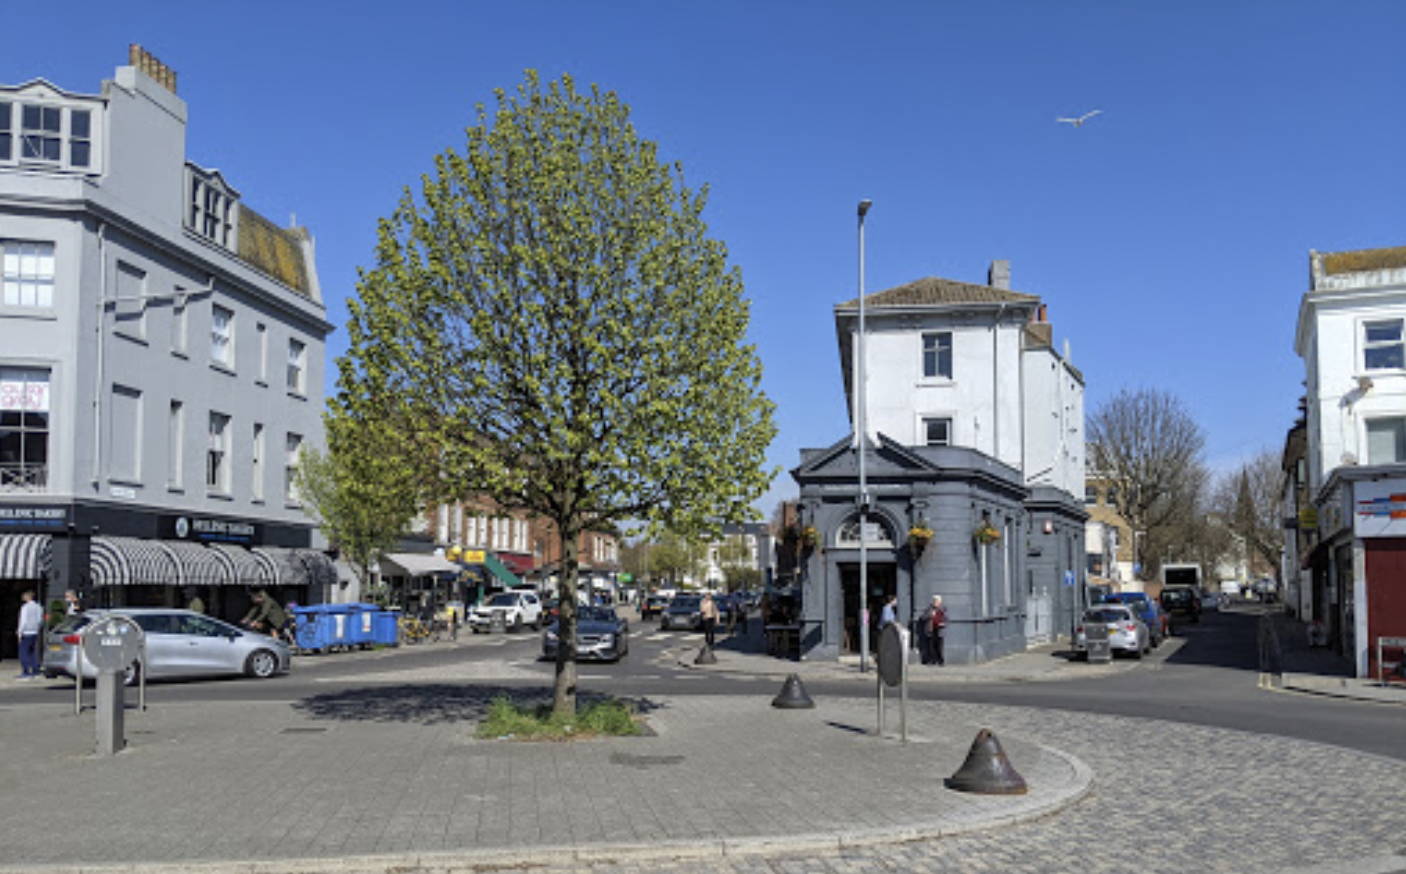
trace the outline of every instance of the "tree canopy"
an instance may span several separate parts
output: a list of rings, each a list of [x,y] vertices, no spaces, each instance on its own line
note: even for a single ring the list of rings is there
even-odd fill
[[[562,614],[555,707],[570,713],[575,701],[574,641],[578,539],[582,532],[631,522],[702,530],[745,518],[774,475],[764,470],[764,453],[775,433],[771,403],[761,391],[762,363],[746,336],[749,314],[740,274],[702,219],[708,191],[687,188],[680,165],[661,163],[656,144],[637,135],[627,107],[614,92],[580,92],[567,75],[546,85],[531,71],[514,93],[496,92],[496,109],[479,106],[462,151],[447,150],[379,228],[375,266],[362,272],[348,326],[350,349],[340,362],[339,407],[355,419],[394,423],[424,500],[452,500],[474,493],[555,522],[563,542]]]

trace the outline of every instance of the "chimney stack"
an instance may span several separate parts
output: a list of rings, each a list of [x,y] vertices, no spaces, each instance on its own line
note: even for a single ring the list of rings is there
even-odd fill
[[[1010,287],[1010,262],[1006,260],[993,260],[988,275],[988,286],[1009,291]]]
[[[175,71],[165,65],[138,44],[129,44],[129,64],[145,74],[174,94],[177,92],[177,79]]]

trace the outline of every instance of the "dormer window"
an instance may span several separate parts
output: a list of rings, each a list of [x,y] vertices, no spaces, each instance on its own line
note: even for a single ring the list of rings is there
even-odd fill
[[[235,249],[238,195],[224,184],[218,173],[207,173],[189,165],[187,169],[188,187],[188,210],[185,223],[190,230],[226,249]]]
[[[0,100],[0,162],[85,171],[92,169],[94,158],[94,127],[91,109],[70,107],[57,103],[38,103]]]

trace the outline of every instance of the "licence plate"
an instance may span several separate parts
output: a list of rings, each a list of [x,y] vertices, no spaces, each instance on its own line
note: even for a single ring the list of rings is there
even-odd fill
[[[61,645],[54,644],[49,646],[49,650],[52,652],[60,652],[62,648]]]

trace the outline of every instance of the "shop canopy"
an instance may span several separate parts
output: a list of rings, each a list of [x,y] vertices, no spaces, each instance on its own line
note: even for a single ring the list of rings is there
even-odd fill
[[[47,578],[52,563],[51,540],[50,535],[26,534],[0,535],[0,579],[25,580],[35,580]]]
[[[390,553],[381,557],[382,572],[386,573],[388,564],[392,576],[397,570],[403,575],[413,577],[440,574],[457,574],[461,568],[441,557],[431,554],[409,553]]]
[[[314,586],[336,583],[336,576],[330,559],[318,550],[275,547],[245,547],[229,544],[204,545],[195,542],[100,536],[91,540],[91,562],[92,580],[94,587],[141,585],[172,586],[239,586],[252,588]]]

